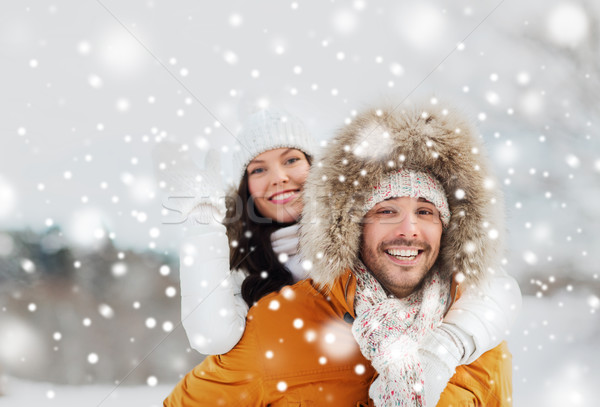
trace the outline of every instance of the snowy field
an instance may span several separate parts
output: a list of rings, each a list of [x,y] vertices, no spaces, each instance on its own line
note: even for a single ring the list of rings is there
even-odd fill
[[[573,290],[569,292],[568,288],[563,292],[547,298],[524,297],[523,310],[514,330],[509,343],[513,356],[513,382],[515,406],[549,406],[554,407],[575,406],[600,407],[600,367],[600,314],[598,297],[589,292]]]
[[[509,343],[513,356],[513,366],[514,406],[542,406],[553,407],[578,406],[594,407],[600,405],[600,390],[596,387],[600,380],[600,338],[600,325],[597,298],[584,292],[573,291],[560,293],[548,298],[525,297],[523,311],[511,336]],[[56,385],[49,383],[34,383],[12,378],[5,378],[4,386],[6,395],[0,398],[0,407],[11,406],[54,406],[69,407],[86,406],[119,407],[132,406],[155,407],[161,406],[163,398],[170,392],[174,384],[160,384],[155,386],[121,387],[106,385],[73,387]]]
[[[117,407],[130,407],[134,406],[155,407],[162,406],[162,401],[172,389],[173,385],[158,385],[154,387],[135,387],[127,386],[119,387],[107,385],[89,386],[62,386],[49,383],[29,382],[13,378],[8,378],[5,384],[7,395],[0,398],[0,406],[5,407],[56,406],[67,407],[90,406]]]

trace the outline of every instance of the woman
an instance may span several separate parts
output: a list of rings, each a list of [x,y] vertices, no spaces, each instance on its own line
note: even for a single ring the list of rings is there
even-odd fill
[[[315,145],[300,121],[293,116],[271,109],[254,114],[246,124],[240,136],[242,147],[238,155],[242,178],[227,211],[226,226],[214,220],[223,214],[214,203],[199,203],[193,210],[206,224],[194,225],[182,248],[181,271],[182,321],[192,347],[204,354],[220,354],[229,351],[243,335],[248,308],[265,295],[307,277],[297,252],[298,232],[298,220],[303,206],[299,198],[308,173]],[[516,281],[511,276],[499,275],[493,278],[484,296],[466,295],[455,302],[441,326],[435,330],[435,340],[423,345],[430,347],[424,354],[436,354],[440,343],[444,343],[450,357],[445,358],[429,357],[424,362],[426,383],[434,382],[440,371],[453,371],[459,362],[452,355],[463,355],[461,363],[468,363],[498,344],[511,326],[520,307],[521,297]],[[426,400],[437,400],[445,384],[425,388]],[[493,321],[489,318],[490,314],[496,314]]]
[[[300,197],[315,148],[314,141],[300,120],[286,112],[271,108],[250,115],[238,137],[241,145],[235,156],[241,179],[237,190],[228,197],[225,225],[217,221],[225,210],[223,202],[215,199],[200,201],[191,209],[189,218],[197,222],[187,222],[189,229],[181,250],[181,274],[182,322],[192,347],[203,354],[223,354],[235,346],[243,333],[248,307],[265,295],[305,278],[306,274],[297,255],[298,228],[297,221],[303,208]],[[213,186],[196,195],[201,196],[214,195],[218,188]],[[203,179],[205,183],[216,176],[212,175]]]

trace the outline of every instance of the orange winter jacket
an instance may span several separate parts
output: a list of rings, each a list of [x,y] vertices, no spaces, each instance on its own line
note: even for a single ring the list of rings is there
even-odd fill
[[[183,378],[164,402],[164,406],[173,407],[212,406],[373,406],[368,396],[369,386],[376,376],[376,372],[362,355],[351,333],[351,324],[354,317],[354,296],[357,284],[349,270],[326,295],[313,286],[311,280],[305,280],[262,298],[248,313],[246,329],[239,343],[229,353],[208,357]],[[459,367],[442,394],[438,406],[509,406],[512,393],[511,380],[511,357],[504,343],[481,356],[471,365]]]

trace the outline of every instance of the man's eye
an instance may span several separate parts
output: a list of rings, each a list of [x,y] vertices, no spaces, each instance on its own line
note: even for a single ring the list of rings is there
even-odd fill
[[[433,215],[434,212],[432,210],[426,209],[422,209],[418,211],[417,214],[422,215]]]
[[[389,209],[382,209],[377,212],[377,213],[382,214],[393,214],[394,212],[393,210]]]

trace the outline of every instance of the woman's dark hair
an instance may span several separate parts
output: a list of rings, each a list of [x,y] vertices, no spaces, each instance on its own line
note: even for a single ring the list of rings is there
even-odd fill
[[[246,171],[238,188],[237,193],[229,197],[227,204],[227,213],[225,220],[230,247],[230,267],[234,269],[243,268],[248,274],[243,283],[241,289],[243,299],[250,306],[269,293],[278,291],[283,287],[294,283],[292,274],[279,260],[272,247],[271,240],[271,234],[276,230],[291,224],[283,224],[262,216],[255,206],[248,187],[248,175]],[[304,154],[309,164],[311,163],[311,157]]]

